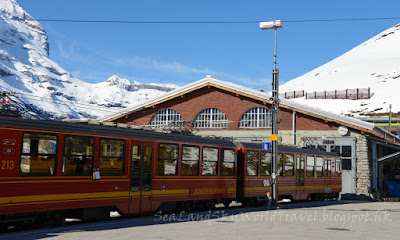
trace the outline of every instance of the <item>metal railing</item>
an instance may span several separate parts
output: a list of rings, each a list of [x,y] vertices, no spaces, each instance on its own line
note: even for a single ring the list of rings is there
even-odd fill
[[[364,99],[370,99],[371,97],[371,92],[370,88],[356,88],[354,89],[337,90],[329,91],[324,91],[316,92],[318,91],[310,92],[305,92],[304,90],[287,92],[280,94],[281,97],[288,99],[299,98],[304,97],[307,99],[349,99],[353,100]]]

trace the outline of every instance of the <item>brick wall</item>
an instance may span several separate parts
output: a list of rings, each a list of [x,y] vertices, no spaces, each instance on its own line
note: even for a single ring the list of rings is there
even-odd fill
[[[270,104],[265,104],[261,101],[257,100],[217,88],[213,87],[205,87],[188,93],[181,97],[177,97],[158,105],[154,108],[150,107],[121,118],[115,121],[135,125],[149,125],[152,117],[157,111],[166,108],[172,109],[178,112],[182,117],[185,120],[193,121],[197,114],[202,110],[208,108],[217,108],[225,113],[229,121],[232,121],[229,130],[238,130],[238,123],[243,113],[254,107],[264,107],[270,110]],[[328,122],[327,124],[322,120],[300,113],[296,113],[296,128],[299,130],[330,130],[337,129],[337,124]],[[279,111],[279,124],[278,128],[281,130],[292,130],[292,124],[293,114],[291,110],[281,108]]]

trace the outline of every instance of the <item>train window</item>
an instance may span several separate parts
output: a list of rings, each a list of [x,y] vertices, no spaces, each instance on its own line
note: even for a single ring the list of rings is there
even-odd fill
[[[316,164],[315,169],[317,177],[319,177],[323,176],[323,171],[324,161],[322,157],[317,157],[316,160]]]
[[[177,144],[168,144],[160,143],[159,146],[159,150],[158,171],[158,175],[163,176],[170,176],[177,175],[177,166],[179,153],[179,149]]]
[[[202,175],[217,175],[218,171],[218,148],[204,147],[203,150],[202,172]]]
[[[314,176],[314,172],[315,158],[314,156],[307,156],[306,171],[306,176],[308,177],[312,177]]]
[[[56,165],[57,135],[51,135],[35,133],[24,133],[23,136],[22,150],[21,154],[20,171],[21,175],[34,176],[51,176],[56,175]]]
[[[153,157],[153,147],[151,146],[146,146],[144,147],[143,162],[143,183],[142,190],[145,191],[150,191],[152,186],[152,177]]]
[[[101,175],[106,176],[115,176],[124,175],[125,171],[125,140],[109,139],[100,139],[100,153],[99,164]]]
[[[223,151],[223,155],[222,168],[221,175],[226,176],[231,176],[235,175],[235,150],[229,149],[224,149]]]
[[[331,175],[331,160],[329,159],[325,159],[325,172],[326,172],[325,176],[330,177]]]
[[[132,147],[132,163],[131,170],[131,191],[139,191],[140,187],[140,162],[142,154],[142,150],[140,145],[135,145],[133,146]]]
[[[279,176],[283,176],[283,163],[284,159],[283,154],[279,153],[278,156],[277,171],[276,175]]]
[[[288,176],[294,176],[294,155],[292,154],[285,154],[285,175]]]
[[[64,175],[89,176],[92,174],[93,161],[94,151],[94,137],[76,136],[66,136],[64,142],[64,149],[63,166],[62,171]]]
[[[260,170],[261,176],[270,176],[271,174],[271,168],[272,156],[270,152],[261,151],[261,161]]]
[[[335,164],[335,169],[336,173],[340,173],[341,169],[341,161],[340,163],[341,160],[340,159],[336,159],[335,162],[336,166]]]
[[[296,181],[297,185],[304,185],[304,157],[300,156],[297,156],[296,178]]]
[[[246,157],[247,173],[248,176],[257,176],[258,174],[258,168],[259,156],[259,152],[257,151],[247,151]]]
[[[181,175],[186,176],[197,176],[198,174],[199,168],[200,152],[200,148],[196,146],[185,146],[185,144],[182,148],[182,152],[181,171]]]

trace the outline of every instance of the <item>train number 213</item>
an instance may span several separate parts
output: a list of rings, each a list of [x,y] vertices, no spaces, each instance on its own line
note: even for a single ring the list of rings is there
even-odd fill
[[[2,161],[1,162],[1,170],[10,170],[14,169],[14,161],[10,160],[4,160]]]

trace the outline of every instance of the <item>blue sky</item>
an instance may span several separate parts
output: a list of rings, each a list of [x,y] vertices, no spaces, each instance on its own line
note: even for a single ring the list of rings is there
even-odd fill
[[[102,82],[115,75],[144,83],[172,83],[182,86],[203,78],[209,74],[224,80],[255,89],[270,91],[273,64],[274,30],[261,30],[258,23],[224,24],[130,24],[41,22],[48,34],[50,46],[50,58],[78,78],[84,81],[93,83]],[[282,19],[285,27],[278,30],[278,63],[281,84],[306,73],[330,61],[379,33],[399,23],[400,19],[375,21],[331,22],[285,22],[286,21],[313,19],[326,19],[399,17],[400,0],[339,0],[331,1],[309,0],[288,0],[272,1],[250,0],[246,1],[230,0],[203,0],[199,1],[179,0],[112,0],[70,0],[66,1],[42,0],[19,0],[20,6],[37,19],[111,20],[142,21],[266,21]]]

